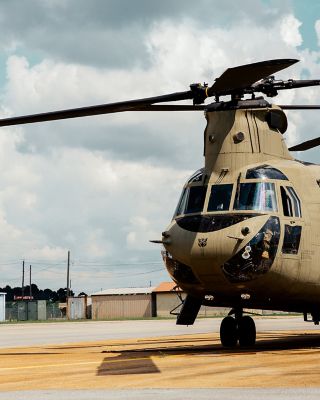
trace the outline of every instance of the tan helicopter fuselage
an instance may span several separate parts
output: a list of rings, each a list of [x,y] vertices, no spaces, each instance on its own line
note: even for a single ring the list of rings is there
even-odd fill
[[[189,294],[202,298],[205,304],[216,306],[238,307],[309,312],[320,308],[320,166],[295,161],[288,150],[283,136],[277,127],[287,123],[283,111],[274,105],[270,108],[256,108],[206,112],[207,124],[205,131],[205,167],[185,184],[183,194],[172,222],[163,234],[164,251],[163,257],[169,273],[175,282]],[[277,119],[278,123],[271,123],[270,119]],[[202,202],[200,206],[197,202],[202,195]],[[196,197],[191,201],[191,192]],[[193,203],[188,210],[188,201]]]

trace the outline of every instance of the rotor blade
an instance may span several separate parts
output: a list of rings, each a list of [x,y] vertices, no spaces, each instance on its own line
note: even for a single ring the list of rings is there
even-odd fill
[[[163,102],[184,100],[193,98],[194,94],[191,90],[184,92],[180,92],[159,96],[141,99],[132,100],[106,104],[85,107],[70,109],[56,111],[22,116],[0,119],[0,127],[3,126],[25,124],[56,120],[66,119],[89,116],[127,111],[143,110],[144,107],[147,107],[154,103],[159,103]]]
[[[170,104],[167,104],[163,105],[149,105],[147,106],[134,108],[126,111],[204,111],[207,106],[203,105],[180,105]]]
[[[118,112],[145,111],[158,112],[160,111],[164,112],[177,111],[203,111],[205,110],[207,106],[205,105],[184,105],[178,104],[180,105],[170,104],[166,104],[162,105],[148,105],[140,107],[133,107],[129,109],[124,109]]]
[[[288,149],[291,151],[303,151],[311,149],[320,145],[320,137],[317,138],[313,139],[312,139],[291,147]]]
[[[295,59],[277,59],[249,64],[227,69],[220,77],[216,79],[215,83],[207,90],[208,96],[220,95],[248,87],[260,80],[276,72],[286,68],[299,61]]]
[[[320,105],[279,105],[279,107],[285,110],[305,110],[320,109]]]

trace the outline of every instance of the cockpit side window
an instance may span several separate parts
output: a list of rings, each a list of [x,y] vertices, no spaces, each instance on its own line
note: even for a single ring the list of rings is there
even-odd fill
[[[248,169],[246,175],[246,179],[271,179],[284,180],[288,180],[288,178],[279,170],[275,168],[268,165],[260,165],[260,166],[250,169]]]
[[[300,242],[302,227],[300,226],[295,226],[285,225],[285,229],[284,238],[283,242],[282,253],[287,254],[298,254]]]
[[[175,215],[176,216],[183,214],[187,214],[191,213],[202,212],[206,195],[207,186],[192,186],[184,189],[183,191],[176,210]]]
[[[203,210],[204,203],[205,199],[207,186],[194,186],[189,188],[189,194],[185,210],[184,211],[185,214],[200,212],[204,211]]]
[[[283,212],[284,216],[287,216],[292,217],[293,215],[293,207],[292,200],[283,186],[280,187],[282,203],[283,208]]]
[[[187,202],[189,188],[184,188],[180,198],[178,204],[177,208],[174,214],[174,217],[179,215],[183,213],[186,206],[186,200]]]
[[[289,192],[291,195],[293,199],[294,210],[295,214],[296,217],[301,218],[302,216],[301,209],[301,205],[300,200],[297,195],[293,187],[286,187],[286,188]]]
[[[301,205],[300,200],[292,187],[287,187],[281,186],[280,189],[284,216],[295,217],[301,218],[302,215],[301,210]]]
[[[255,183],[240,183],[237,192],[235,199],[234,205],[234,209],[239,210],[245,210],[268,211],[277,211],[277,204],[276,199],[275,188],[274,183],[266,182],[257,182]]]
[[[211,190],[208,206],[208,211],[225,211],[229,210],[233,186],[232,184],[221,184],[217,185],[212,185]]]

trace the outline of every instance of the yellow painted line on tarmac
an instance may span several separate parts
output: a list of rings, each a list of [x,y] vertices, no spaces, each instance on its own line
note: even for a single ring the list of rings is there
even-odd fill
[[[42,368],[53,367],[69,366],[84,365],[95,364],[99,364],[100,361],[96,361],[92,362],[68,363],[54,364],[36,365],[28,366],[10,367],[0,368],[0,373],[3,371],[13,370],[30,369]]]
[[[148,359],[160,359],[165,357],[168,358],[168,357],[173,358],[173,357],[178,358],[185,357],[185,355],[167,355],[163,354],[158,356],[145,357],[133,358],[119,359],[113,360],[112,358],[104,360],[85,362],[68,363],[54,364],[31,365],[30,366],[8,367],[0,368],[0,373],[2,372],[14,370],[18,370],[33,369],[42,368],[55,367],[68,366],[89,365],[96,364],[100,365],[102,363],[121,363],[131,361],[140,361]]]

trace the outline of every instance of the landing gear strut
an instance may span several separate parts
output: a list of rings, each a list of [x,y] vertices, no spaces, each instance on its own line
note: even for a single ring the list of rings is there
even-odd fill
[[[230,313],[235,314],[235,318],[229,315],[222,320],[220,328],[220,336],[221,342],[224,347],[232,347],[236,346],[238,341],[240,345],[246,347],[255,345],[256,335],[256,330],[254,320],[249,316],[243,316],[242,310],[234,310]]]

